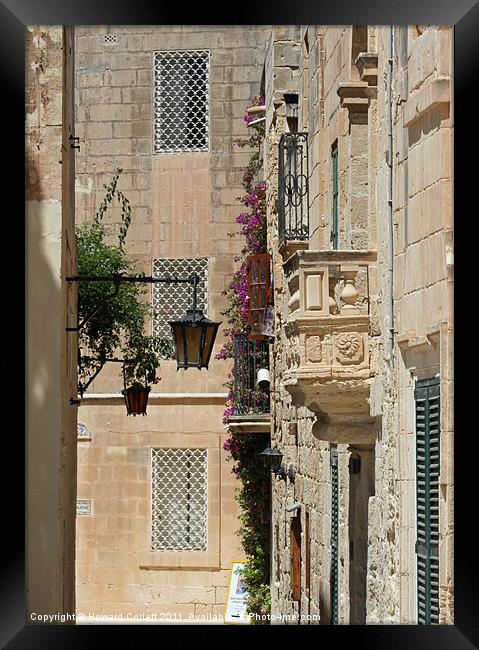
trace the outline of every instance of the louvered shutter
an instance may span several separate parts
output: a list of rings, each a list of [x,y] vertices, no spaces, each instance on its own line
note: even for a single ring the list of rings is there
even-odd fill
[[[416,409],[416,487],[417,529],[416,551],[417,557],[417,588],[418,624],[439,624],[439,559],[438,555],[439,533],[439,482],[440,460],[440,386],[438,378],[417,381],[415,393]]]
[[[338,532],[338,512],[339,508],[338,487],[338,457],[337,450],[331,450],[330,458],[331,466],[331,488],[332,492],[331,509],[331,580],[330,584],[331,598],[331,623],[336,626],[339,622],[338,613],[339,574],[338,571]]]
[[[248,276],[248,322],[250,326],[249,338],[252,340],[264,339],[264,321],[266,308],[271,296],[270,283],[270,255],[266,253],[248,256],[247,260]]]

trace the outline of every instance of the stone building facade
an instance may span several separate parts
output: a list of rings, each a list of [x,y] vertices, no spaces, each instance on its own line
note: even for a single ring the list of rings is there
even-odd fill
[[[77,321],[76,287],[64,279],[75,272],[74,151],[70,138],[74,133],[73,73],[74,69],[73,28],[29,25],[26,29],[26,139],[25,144],[26,170],[25,247],[26,267],[26,445],[26,610],[28,623],[41,623],[39,616],[73,614],[75,598],[75,543],[76,437],[77,405],[69,402],[77,397],[77,335],[65,329]]]
[[[123,169],[118,185],[131,202],[134,217],[126,241],[126,251],[145,275],[190,275],[193,263],[203,279],[205,315],[219,322],[226,303],[222,294],[234,270],[234,255],[240,252],[241,239],[227,236],[234,229],[243,172],[250,154],[233,146],[233,140],[248,133],[243,120],[245,109],[258,90],[265,50],[266,30],[258,26],[170,26],[76,27],[76,134],[81,140],[76,159],[76,223],[91,222],[117,166]],[[107,615],[168,615],[173,620],[224,614],[231,563],[244,557],[236,532],[240,524],[234,496],[236,481],[222,446],[227,436],[222,420],[226,395],[228,364],[214,359],[224,340],[220,327],[208,371],[176,370],[176,360],[163,360],[159,374],[161,381],[151,389],[147,417],[127,417],[122,393],[123,381],[115,363],[104,369],[85,394],[79,410],[78,469],[78,496],[89,514],[77,517],[77,612]],[[204,549],[152,549],[152,527],[157,526],[152,506],[152,482],[180,481],[179,475],[154,474],[152,450],[207,450],[206,543]],[[207,99],[207,128],[190,147],[172,140],[190,127],[182,93],[185,80],[195,87],[203,86]],[[161,286],[162,320],[171,320],[178,296],[174,287]],[[119,226],[119,209],[111,208],[105,217],[114,229]],[[173,526],[183,526],[179,512],[169,512]],[[171,142],[158,140],[158,132],[166,134],[170,128]]]
[[[74,613],[75,591],[75,503],[76,481],[76,431],[77,405],[69,403],[77,394],[77,334],[64,330],[76,320],[76,288],[64,280],[75,271],[76,258],[75,253],[74,151],[70,138],[74,133],[73,72],[74,63],[73,30],[67,27],[32,26],[26,28],[26,107],[25,142],[26,173],[25,177],[26,289],[26,397],[27,407],[26,430],[26,493],[27,497],[26,576],[26,614],[28,623],[42,623],[38,616]]]
[[[26,211],[27,217],[28,391],[27,451],[28,495],[27,584],[28,611],[134,616],[163,613],[173,620],[223,615],[231,563],[244,557],[236,532],[239,526],[234,477],[222,446],[227,435],[222,424],[228,364],[212,361],[209,371],[177,371],[175,361],[164,361],[144,419],[127,417],[117,365],[111,364],[99,375],[76,409],[76,334],[76,287],[63,280],[76,271],[74,225],[91,221],[116,168],[121,167],[120,187],[132,203],[134,217],[127,239],[127,252],[145,274],[201,271],[207,316],[218,322],[242,240],[230,237],[249,153],[233,147],[234,138],[246,135],[243,112],[254,96],[265,94],[264,174],[267,182],[268,242],[273,268],[276,336],[270,349],[271,413],[236,422],[237,431],[271,431],[271,444],[284,452],[283,462],[295,475],[272,480],[271,571],[272,615],[299,614],[321,623],[453,623],[453,239],[452,196],[453,178],[452,29],[433,26],[307,26],[28,27],[27,32]],[[181,481],[186,449],[201,467],[204,511],[202,548],[164,548],[152,535],[162,514],[154,508],[153,488]],[[161,59],[175,54],[175,75],[205,89],[208,119],[195,146],[161,141],[163,112],[183,103],[161,83]],[[174,306],[188,299],[173,292],[149,297],[162,311],[150,328],[160,331]],[[169,112],[170,133],[175,123],[191,134],[194,104],[185,112]],[[105,219],[118,230],[119,208],[112,207]],[[167,513],[178,530],[184,525],[179,512]],[[220,329],[213,355],[224,344]]]
[[[273,479],[272,556],[272,614],[320,615],[321,623],[453,623],[453,496],[452,371],[453,285],[452,156],[452,29],[433,26],[302,26],[274,26],[267,47],[264,76],[266,132],[264,154],[268,196],[269,247],[274,272],[276,335],[272,351],[272,444],[284,452],[283,463],[295,470],[294,480]]]

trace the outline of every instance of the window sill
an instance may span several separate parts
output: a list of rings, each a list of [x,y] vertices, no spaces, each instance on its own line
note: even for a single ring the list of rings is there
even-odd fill
[[[168,569],[207,569],[212,568],[217,569],[221,568],[220,556],[219,552],[189,551],[145,551],[138,553],[138,563],[140,569],[153,569],[157,568]]]

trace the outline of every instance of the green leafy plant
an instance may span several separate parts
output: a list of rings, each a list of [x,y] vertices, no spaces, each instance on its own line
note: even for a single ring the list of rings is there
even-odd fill
[[[253,623],[260,624],[266,620],[271,608],[270,577],[270,473],[264,470],[258,455],[269,443],[269,436],[256,433],[231,433],[223,446],[234,462],[232,472],[241,480],[241,487],[237,489],[236,497],[241,509],[241,525],[239,533],[247,560],[242,575],[248,592],[247,607],[249,613],[254,614]],[[235,145],[251,151],[250,160],[244,172],[242,184],[245,194],[237,199],[244,207],[241,214],[236,217],[236,223],[240,225],[245,242],[240,254],[234,261],[240,263],[229,285],[223,293],[227,299],[228,306],[222,313],[227,317],[228,327],[225,332],[226,340],[216,359],[233,358],[233,341],[235,336],[248,331],[247,255],[267,251],[266,204],[266,183],[257,179],[262,167],[261,149],[265,135],[265,129],[262,122],[251,126],[252,131],[249,137],[235,139]],[[228,389],[228,397],[224,414],[224,423],[228,425],[229,417],[236,413],[232,390],[234,366],[225,385]],[[264,97],[253,99],[252,105],[264,105]],[[248,124],[255,118],[247,114],[243,120]],[[264,398],[264,394],[258,392],[258,401]]]
[[[156,372],[162,358],[171,358],[174,352],[172,340],[143,335],[145,318],[152,313],[150,306],[143,298],[147,291],[145,284],[129,282],[98,281],[90,282],[79,282],[78,292],[79,334],[79,391],[82,395],[108,361],[113,360],[117,351],[121,354],[126,381],[140,383],[144,385],[157,382]],[[134,263],[128,259],[124,249],[125,241],[132,218],[132,212],[129,200],[117,187],[122,169],[118,168],[110,184],[105,186],[106,194],[92,223],[83,224],[77,228],[77,264],[79,276],[140,276],[145,274],[135,272]],[[104,225],[103,218],[108,208],[117,201],[121,208],[121,222],[117,237],[119,243],[113,244],[107,242],[115,233]]]
[[[243,578],[248,592],[247,605],[248,613],[257,615],[253,618],[253,623],[259,624],[270,611],[271,604],[270,585],[270,510],[271,506],[270,487],[270,474],[262,465],[259,455],[269,443],[269,434],[247,433],[232,433],[223,446],[235,462],[232,471],[241,481],[241,486],[237,489],[236,497],[241,509],[241,526],[239,532],[247,561],[242,571]]]

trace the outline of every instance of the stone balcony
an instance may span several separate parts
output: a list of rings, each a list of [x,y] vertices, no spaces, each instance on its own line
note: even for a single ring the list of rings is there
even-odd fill
[[[233,415],[228,418],[228,427],[231,432],[240,433],[270,433],[271,427],[271,420],[269,412],[262,414],[240,415]]]
[[[315,433],[322,439],[343,443],[353,436],[356,443],[368,442],[372,420],[369,415],[369,388],[372,375],[371,354],[371,330],[372,313],[376,305],[376,253],[372,251],[298,251],[283,264],[287,290],[283,314],[287,313],[285,326],[286,342],[286,367],[283,373],[283,383],[295,402],[307,407],[318,414]]]

